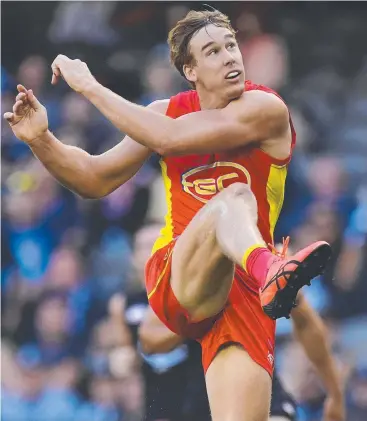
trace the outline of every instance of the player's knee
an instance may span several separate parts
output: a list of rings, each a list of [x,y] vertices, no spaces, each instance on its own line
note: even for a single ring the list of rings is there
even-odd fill
[[[232,184],[226,188],[220,193],[219,198],[222,194],[222,198],[227,199],[225,198],[239,199],[244,201],[248,204],[250,204],[252,208],[257,207],[257,202],[255,196],[252,191],[248,184],[242,183],[237,182]]]
[[[251,190],[248,184],[237,182],[230,185],[223,190],[222,193],[229,195],[236,196],[238,196],[246,194],[252,194]]]

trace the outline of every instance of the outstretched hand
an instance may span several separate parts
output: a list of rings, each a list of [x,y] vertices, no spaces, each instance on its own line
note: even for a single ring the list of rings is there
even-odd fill
[[[29,144],[44,134],[48,128],[48,121],[46,109],[37,99],[32,90],[28,90],[21,84],[17,85],[18,94],[16,97],[12,112],[5,112],[4,117],[8,122],[14,133],[17,138]]]
[[[61,76],[71,88],[78,93],[82,93],[94,83],[96,83],[95,79],[91,73],[86,63],[78,59],[73,60],[64,55],[58,55],[53,62],[51,66],[52,70],[52,78],[51,82],[53,85],[57,84]]]

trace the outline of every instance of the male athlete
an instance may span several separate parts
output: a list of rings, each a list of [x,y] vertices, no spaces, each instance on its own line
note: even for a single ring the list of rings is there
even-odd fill
[[[115,94],[97,82],[85,63],[59,55],[52,64],[52,84],[56,83],[62,76],[71,88],[85,96],[118,128],[128,135],[122,142],[102,155],[92,156],[80,149],[64,145],[49,131],[46,111],[31,91],[20,85],[13,111],[4,114],[18,138],[28,143],[33,152],[49,171],[64,185],[84,197],[99,198],[111,192],[133,176],[152,152],[160,154],[168,202],[167,224],[156,244],[146,268],[146,285],[150,305],[161,320],[175,333],[195,338],[201,343],[208,395],[214,421],[266,421],[269,412],[273,363],[275,319],[289,315],[299,289],[309,282],[323,270],[331,252],[328,243],[317,242],[289,257],[272,251],[273,231],[282,206],[287,168],[295,142],[295,134],[286,105],[271,89],[246,81],[241,53],[236,42],[234,31],[227,17],[218,11],[191,12],[171,29],[168,39],[172,61],[180,72],[195,88],[164,101],[155,102],[146,108],[134,104]]]
[[[313,364],[324,384],[327,394],[324,406],[323,421],[345,421],[345,411],[342,382],[338,373],[327,336],[326,329],[321,319],[307,302],[303,295],[299,294],[297,298],[298,304],[296,308],[291,311],[294,332],[309,359]],[[146,313],[139,329],[139,337],[142,350],[145,354],[171,352],[185,340],[169,330],[158,318],[150,308]],[[269,421],[296,421],[296,406],[291,396],[285,391],[281,382],[274,371],[272,390],[272,396]],[[202,394],[201,399],[205,400],[206,396]]]

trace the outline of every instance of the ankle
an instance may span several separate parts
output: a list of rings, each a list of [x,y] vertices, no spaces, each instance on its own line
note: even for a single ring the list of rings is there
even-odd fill
[[[251,248],[249,252],[250,253],[246,253],[243,260],[243,267],[250,277],[256,280],[259,284],[262,287],[266,280],[269,268],[271,264],[276,256],[272,254],[270,250],[260,244],[259,246]]]

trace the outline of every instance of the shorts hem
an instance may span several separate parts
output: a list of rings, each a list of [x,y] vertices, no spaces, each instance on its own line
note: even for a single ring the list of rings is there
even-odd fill
[[[241,346],[248,354],[252,360],[266,371],[269,375],[272,380],[273,376],[273,368],[270,368],[269,365],[259,358],[244,345],[240,340],[236,340],[230,335],[225,335],[220,337],[217,341],[218,341],[218,345],[215,351],[210,357],[208,364],[203,364],[204,374],[205,374],[213,361],[218,354],[220,350],[220,348],[229,343],[237,344]]]

